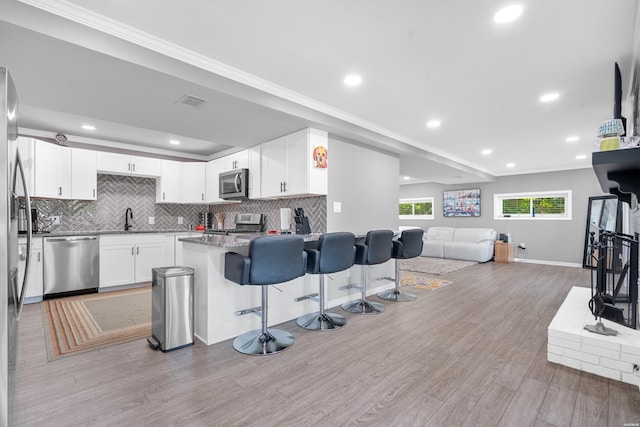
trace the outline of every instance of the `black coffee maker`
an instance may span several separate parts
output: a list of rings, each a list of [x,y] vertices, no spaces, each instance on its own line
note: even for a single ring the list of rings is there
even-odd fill
[[[296,226],[296,234],[310,234],[311,231],[308,218],[306,217],[302,208],[294,208],[294,215],[295,213],[294,219]]]

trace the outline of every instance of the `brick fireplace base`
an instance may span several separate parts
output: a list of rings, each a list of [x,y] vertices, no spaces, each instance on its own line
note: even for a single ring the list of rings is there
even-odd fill
[[[605,326],[619,331],[617,336],[606,336],[597,334],[584,330],[584,325],[594,325],[596,322],[588,307],[588,302],[591,297],[591,292],[590,288],[573,287],[556,314],[548,328],[548,349],[547,360],[553,362],[608,378],[640,386],[640,373],[633,374],[634,364],[640,366],[640,331],[631,329],[605,319],[601,320]]]

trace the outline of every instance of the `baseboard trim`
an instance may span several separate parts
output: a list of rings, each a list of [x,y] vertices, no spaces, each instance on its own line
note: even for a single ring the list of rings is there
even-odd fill
[[[536,264],[552,265],[557,266],[561,266],[578,268],[582,268],[582,264],[562,262],[553,261],[545,260],[538,260],[522,258],[514,258],[514,262],[518,262]]]

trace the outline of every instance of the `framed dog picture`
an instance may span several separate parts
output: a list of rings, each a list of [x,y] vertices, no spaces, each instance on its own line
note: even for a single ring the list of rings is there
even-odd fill
[[[313,152],[313,161],[314,167],[318,168],[327,169],[327,159],[328,151],[325,146],[320,145],[314,147]]]
[[[444,191],[443,198],[443,213],[444,217],[480,217],[480,188],[470,189],[448,191]]]

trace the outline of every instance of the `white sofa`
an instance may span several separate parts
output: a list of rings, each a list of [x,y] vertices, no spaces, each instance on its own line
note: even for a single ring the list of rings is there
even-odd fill
[[[464,260],[480,262],[486,262],[492,259],[494,252],[494,245],[497,235],[495,230],[488,228],[464,228],[442,227],[432,227],[428,229],[423,238],[424,242],[422,256]]]

